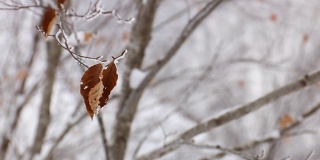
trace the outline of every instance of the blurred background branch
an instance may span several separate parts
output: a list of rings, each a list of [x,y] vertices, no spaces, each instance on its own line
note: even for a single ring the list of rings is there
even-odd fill
[[[111,160],[134,159],[237,159],[312,159],[320,157],[319,125],[319,67],[319,20],[320,2],[316,0],[305,2],[294,0],[246,0],[242,1],[220,0],[188,0],[176,1],[154,0],[95,0],[85,1],[63,0],[37,0],[25,2],[13,0],[0,0],[0,32],[2,53],[0,59],[0,160],[23,159],[107,159]],[[106,106],[101,109],[96,124],[87,115],[83,100],[79,92],[80,80],[86,68],[99,63],[106,64],[125,49],[129,49],[125,59],[117,64],[119,79]],[[42,24],[45,12],[49,13],[48,27]]]

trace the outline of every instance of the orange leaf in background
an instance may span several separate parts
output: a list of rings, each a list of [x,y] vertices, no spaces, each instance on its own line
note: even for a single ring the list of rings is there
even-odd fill
[[[47,37],[48,35],[49,34],[54,23],[56,18],[55,10],[52,8],[48,8],[44,11],[46,12],[44,13],[41,26],[42,26],[42,29],[45,33]]]
[[[305,34],[303,37],[303,43],[306,44],[307,43],[309,39],[309,35]]]
[[[269,16],[271,17],[269,17],[272,22],[276,22],[278,18],[278,16],[274,13]]]
[[[239,80],[238,83],[239,88],[241,88],[241,89],[245,87],[245,81],[243,80]]]
[[[91,33],[85,33],[84,36],[84,42],[88,43],[91,39],[93,36],[93,34]]]
[[[106,37],[97,37],[95,40],[94,44],[95,46],[106,45],[104,44],[109,43],[112,41]]]
[[[128,32],[124,32],[122,36],[122,40],[126,42],[129,40],[129,33]]]
[[[21,70],[17,72],[16,77],[17,79],[21,80],[25,79],[25,78],[27,75],[27,69],[24,68],[22,69]]]
[[[83,97],[86,107],[88,113],[91,118],[93,118],[94,114],[97,114],[99,109],[105,106],[109,98],[109,96],[112,90],[116,85],[118,77],[117,70],[116,66],[114,62],[111,62],[105,70],[101,64],[97,64],[92,66],[84,73],[82,79],[81,77],[80,92]]]
[[[285,114],[280,120],[280,125],[281,129],[284,129],[288,127],[292,124],[293,124],[293,119],[289,114]]]

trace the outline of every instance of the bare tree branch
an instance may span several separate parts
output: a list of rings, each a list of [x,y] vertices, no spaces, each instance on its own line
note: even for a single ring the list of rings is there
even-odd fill
[[[45,159],[53,159],[53,156],[54,152],[58,146],[62,141],[67,134],[72,130],[72,128],[76,126],[80,123],[87,117],[87,113],[85,112],[84,111],[77,119],[73,121],[68,123],[64,130],[62,132],[56,139],[54,145],[50,148],[48,153]],[[84,100],[80,99],[75,109],[72,114],[72,117],[74,117],[79,108],[83,106],[83,101]],[[119,97],[117,96],[119,95],[114,95],[110,97],[109,102]],[[102,127],[105,131],[104,126],[99,126]]]
[[[141,67],[141,63],[144,55],[144,51],[150,39],[152,24],[156,8],[156,0],[149,0],[146,5],[142,5],[135,24],[132,31],[132,36],[130,36],[130,42],[128,46],[128,52],[130,53],[127,58],[127,67],[124,74],[124,78],[122,89],[122,96],[120,100],[119,110],[117,114],[117,118],[114,131],[113,137],[113,141],[111,145],[111,152],[112,158],[117,159],[123,159],[125,152],[130,131],[131,124],[134,116],[136,112],[137,106],[143,92],[149,83],[162,67],[174,56],[178,50],[195,29],[223,0],[217,0],[209,2],[207,6],[194,17],[188,24],[182,32],[176,42],[173,46],[168,52],[163,60],[158,62],[152,69],[148,76],[144,79],[138,88],[132,91],[129,85],[129,79],[132,69],[136,67],[139,68]]]
[[[311,151],[307,156],[305,159],[306,160],[310,160],[313,155],[314,155],[314,151]]]
[[[45,159],[52,159],[54,151],[58,146],[64,138],[69,132],[72,128],[80,123],[84,120],[87,115],[87,113],[83,113],[82,115],[73,122],[69,123],[67,126],[58,137],[55,142],[53,146],[50,148],[48,153]],[[78,106],[82,106],[82,99],[81,101],[81,105]]]
[[[183,143],[186,145],[188,145],[190,146],[199,148],[204,149],[214,149],[219,150],[225,153],[229,153],[240,157],[247,160],[262,160],[264,152],[263,151],[261,155],[255,156],[249,155],[236,150],[220,146],[221,145],[214,145],[200,144],[196,144],[193,142],[188,141]]]
[[[2,4],[8,8],[6,8],[0,7],[0,10],[18,10],[23,9],[38,8],[48,8],[45,6],[43,6],[39,4],[32,5],[16,4],[11,4],[6,2],[0,1],[0,4]]]
[[[236,108],[224,114],[214,118],[208,120],[200,124],[195,126],[188,130],[182,133],[179,137],[168,144],[165,147],[152,151],[149,153],[138,158],[139,160],[154,159],[174,150],[181,146],[181,140],[188,140],[197,135],[215,128],[223,125],[231,121],[242,117],[243,116],[248,114],[261,108],[265,105],[293,92],[300,90],[310,85],[314,84],[320,80],[320,70],[312,74],[307,75],[300,79],[294,82],[288,84],[280,88],[275,90],[264,96],[256,100]]]
[[[109,11],[107,11],[103,10],[102,6],[99,5],[100,0],[96,0],[93,4],[91,0],[88,8],[86,12],[87,13],[81,14],[76,13],[73,9],[63,11],[62,14],[65,16],[80,18],[82,18],[86,20],[90,20],[94,18],[99,16],[100,15],[110,15],[116,18],[118,22],[127,23],[131,23],[134,19],[135,18],[124,19],[119,16],[116,12],[115,10]]]
[[[150,83],[147,83],[151,81],[151,80],[165,64],[167,64],[171,59],[177,52],[184,43],[193,32],[204,19],[224,0],[213,0],[207,4],[200,12],[191,19],[187,25],[183,30],[174,44],[165,55],[166,55],[163,59],[157,62],[153,65],[146,68],[151,68],[151,71],[139,87],[140,89],[145,88],[142,86]]]
[[[32,98],[33,96],[39,88],[41,83],[38,83],[34,85],[26,96],[23,102],[17,106],[17,110],[15,112],[15,118],[12,124],[9,129],[9,133],[12,134],[14,134],[15,131],[18,125],[18,124],[22,111],[28,103]],[[9,145],[11,141],[12,137],[10,139],[8,136],[4,136],[2,140],[0,151],[0,159],[5,159]]]
[[[26,82],[28,78],[30,70],[32,66],[37,53],[36,49],[39,42],[40,36],[39,34],[35,34],[34,37],[34,42],[32,50],[33,53],[32,54],[27,65],[27,73],[25,77],[23,79],[21,83],[21,86],[18,92],[18,93],[22,94],[24,91]]]
[[[304,113],[300,119],[295,121],[287,127],[280,130],[279,132],[279,136],[275,137],[273,133],[269,136],[265,138],[258,140],[253,141],[244,145],[235,147],[231,149],[238,151],[243,151],[248,149],[253,148],[261,144],[268,143],[274,143],[284,138],[288,137],[297,136],[301,135],[301,132],[300,132],[294,133],[288,133],[292,130],[296,128],[301,125],[304,121],[311,117],[320,110],[320,103],[319,103],[314,106],[308,111]],[[216,157],[222,157],[224,153],[222,153],[215,156]],[[302,133],[311,133],[309,132],[303,132]]]

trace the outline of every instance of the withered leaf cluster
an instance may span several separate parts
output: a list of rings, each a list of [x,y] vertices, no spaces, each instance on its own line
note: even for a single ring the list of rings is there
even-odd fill
[[[93,118],[94,114],[97,114],[98,110],[106,105],[107,102],[109,98],[109,96],[112,90],[116,85],[118,77],[117,70],[116,66],[114,62],[109,63],[106,69],[101,64],[97,64],[92,66],[86,71],[84,73],[82,79],[81,77],[80,91],[85,103],[87,111],[90,117]]]

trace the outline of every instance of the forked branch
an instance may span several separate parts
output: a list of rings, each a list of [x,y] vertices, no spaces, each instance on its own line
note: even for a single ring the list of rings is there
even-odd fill
[[[151,152],[138,158],[140,160],[145,160],[158,158],[178,148],[182,145],[181,140],[184,141],[190,140],[192,138],[197,135],[208,131],[223,125],[229,122],[240,118],[261,108],[268,103],[273,102],[284,96],[302,89],[306,87],[314,84],[320,81],[320,70],[312,74],[307,75],[300,79],[294,82],[288,84],[280,88],[275,90],[264,96],[246,104],[236,108],[226,113],[216,117],[210,119],[200,124],[195,126],[188,130],[184,132],[176,139],[167,144],[165,147],[151,151]]]

